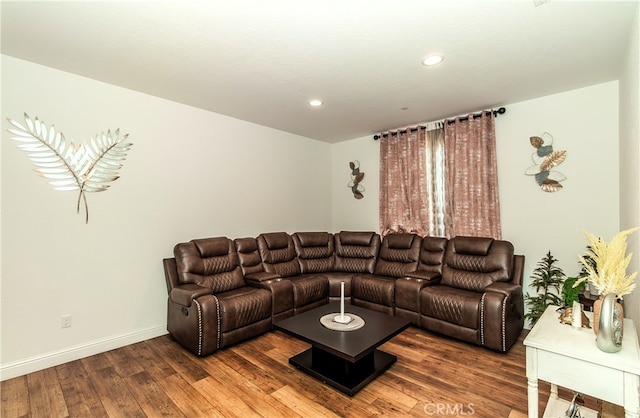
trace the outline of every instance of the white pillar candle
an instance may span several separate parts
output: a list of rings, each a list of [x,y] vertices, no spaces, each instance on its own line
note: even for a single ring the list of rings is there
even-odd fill
[[[572,326],[579,328],[583,327],[582,326],[582,312],[580,303],[576,301],[573,302],[572,311],[572,318],[573,316]]]
[[[341,289],[340,308],[340,319],[343,320],[344,320],[344,289],[345,281],[341,282]]]

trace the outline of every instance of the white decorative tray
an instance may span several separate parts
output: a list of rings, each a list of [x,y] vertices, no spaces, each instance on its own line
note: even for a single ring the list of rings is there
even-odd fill
[[[352,319],[347,323],[341,323],[336,321],[335,318],[340,316],[340,313],[330,313],[320,318],[320,322],[327,328],[332,330],[343,331],[351,331],[356,330],[363,327],[365,323],[362,318],[352,313],[345,314],[345,317],[348,316]]]

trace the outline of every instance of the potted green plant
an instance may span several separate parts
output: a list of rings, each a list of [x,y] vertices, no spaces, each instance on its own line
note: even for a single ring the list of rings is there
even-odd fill
[[[536,290],[536,295],[532,296],[528,292],[525,296],[525,301],[530,311],[525,315],[525,319],[529,319],[532,327],[544,312],[549,305],[563,305],[563,301],[559,294],[565,278],[565,274],[561,268],[555,264],[559,261],[549,252],[538,263],[531,276],[532,280],[530,286]]]
[[[579,296],[584,290],[585,286],[584,282],[577,285],[574,284],[582,277],[579,275],[576,277],[569,277],[565,279],[562,285],[562,289],[561,294],[563,303],[561,304],[565,307],[571,307],[575,301],[579,301]]]

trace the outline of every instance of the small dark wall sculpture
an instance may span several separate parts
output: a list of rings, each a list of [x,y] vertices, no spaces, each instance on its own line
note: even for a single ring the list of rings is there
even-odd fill
[[[566,179],[565,175],[557,171],[552,169],[563,162],[566,157],[567,151],[563,150],[557,151],[553,151],[553,138],[550,134],[545,132],[542,136],[545,138],[534,136],[530,137],[530,143],[537,150],[531,155],[534,165],[528,168],[525,172],[526,175],[534,176],[536,182],[544,192],[555,192],[560,190],[564,187],[560,183]]]
[[[364,172],[361,172],[359,167],[360,165],[358,160],[354,160],[353,162],[349,162],[349,166],[351,170],[351,179],[347,185],[351,190],[353,194],[355,199],[361,199],[364,197],[363,193],[366,189],[360,184],[364,177]]]

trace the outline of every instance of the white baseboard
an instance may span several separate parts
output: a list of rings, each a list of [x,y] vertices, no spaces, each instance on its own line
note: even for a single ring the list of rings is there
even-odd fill
[[[2,381],[72,361],[111,350],[128,345],[167,334],[166,325],[155,327],[91,342],[75,346],[33,357],[5,364],[0,364],[0,381]]]

